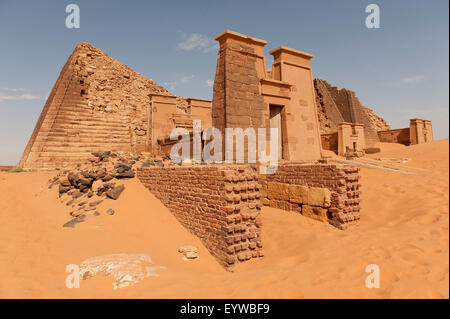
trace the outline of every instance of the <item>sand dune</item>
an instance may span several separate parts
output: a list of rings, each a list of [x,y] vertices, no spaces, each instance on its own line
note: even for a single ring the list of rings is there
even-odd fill
[[[406,165],[426,169],[413,171],[413,176],[387,171],[362,168],[362,212],[360,225],[343,231],[296,214],[265,207],[262,212],[265,259],[252,261],[239,265],[234,273],[226,272],[207,251],[196,237],[187,232],[158,200],[135,179],[126,181],[126,190],[118,201],[105,201],[99,205],[100,216],[91,218],[73,228],[63,228],[62,224],[69,220],[69,208],[58,200],[55,190],[49,190],[45,185],[51,173],[0,173],[0,298],[449,298],[449,203],[448,199],[449,183],[449,139],[408,147],[396,144],[380,144],[382,152],[370,156],[374,158],[412,158]],[[66,264],[77,264],[90,257],[116,253],[144,253],[150,256],[155,264],[166,267],[158,277],[148,277],[134,285],[116,290],[112,289],[112,279],[99,275],[81,282],[80,289],[69,289],[65,287]],[[379,289],[368,289],[365,285],[366,274],[365,269],[368,264],[376,264],[380,266],[381,284]],[[183,245],[199,246],[200,260],[184,261],[177,249]],[[110,207],[117,213],[112,216],[103,213]]]

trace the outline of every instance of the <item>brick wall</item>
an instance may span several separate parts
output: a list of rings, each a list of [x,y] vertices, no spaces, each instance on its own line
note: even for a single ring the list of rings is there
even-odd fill
[[[205,246],[211,253],[226,269],[231,270],[237,263],[264,256],[262,248],[260,211],[261,207],[258,175],[255,167],[248,165],[201,165],[197,166],[154,167],[138,169],[137,175],[141,182],[173,213],[180,223],[192,233],[200,238]]]
[[[280,164],[275,174],[269,175],[260,175],[260,181],[262,188],[262,196],[264,204],[273,207],[296,212],[301,213],[309,217],[327,222],[340,229],[345,229],[349,226],[358,222],[360,218],[360,183],[359,168],[350,165],[314,164],[301,164],[294,163],[290,164]],[[289,185],[306,186],[303,188],[289,187]],[[271,190],[271,186],[276,195],[270,194]]]

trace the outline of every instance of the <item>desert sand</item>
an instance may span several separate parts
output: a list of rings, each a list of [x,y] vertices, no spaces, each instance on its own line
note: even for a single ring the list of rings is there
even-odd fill
[[[55,173],[0,173],[0,298],[449,298],[449,139],[407,147],[402,145],[380,143],[381,153],[369,155],[374,158],[411,158],[409,162],[402,165],[420,168],[425,170],[408,170],[414,174],[408,175],[382,170],[362,168],[362,207],[360,224],[344,231],[294,213],[265,207],[262,210],[265,258],[240,264],[233,273],[225,271],[208,252],[197,238],[182,227],[168,210],[136,179],[125,181],[126,190],[117,201],[105,201],[98,206],[101,214],[71,228],[61,227],[69,218],[69,208],[58,199],[57,191],[48,189],[47,182]],[[150,256],[154,263],[168,269],[158,270],[159,276],[146,278],[131,286],[113,290],[112,279],[101,274],[82,281],[79,289],[67,289],[65,283],[67,264],[78,264],[87,258],[115,253],[144,253]],[[367,264],[377,264],[380,268],[380,289],[370,289],[365,286]],[[185,261],[177,250],[181,245],[193,245],[199,248],[200,259]],[[111,216],[104,213],[110,207],[117,212]]]

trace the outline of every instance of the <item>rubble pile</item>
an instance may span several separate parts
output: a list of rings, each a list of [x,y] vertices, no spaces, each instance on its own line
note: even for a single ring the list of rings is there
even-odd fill
[[[93,153],[91,158],[86,162],[82,164],[77,164],[72,168],[59,171],[57,175],[48,181],[50,189],[56,188],[61,201],[71,208],[70,215],[75,218],[64,225],[67,227],[73,227],[76,223],[84,221],[87,215],[98,215],[97,206],[105,200],[116,200],[121,196],[125,189],[125,185],[120,180],[134,178],[136,174],[136,168],[155,166],[162,167],[176,165],[170,161],[170,157],[156,157],[148,153],[143,152],[141,155],[127,154],[120,152],[115,153],[110,151],[105,152]],[[116,213],[110,208],[105,211],[109,215]]]

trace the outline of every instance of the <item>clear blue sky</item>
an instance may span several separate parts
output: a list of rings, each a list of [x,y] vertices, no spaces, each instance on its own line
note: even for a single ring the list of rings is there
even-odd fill
[[[138,72],[169,88],[173,94],[190,97],[212,98],[212,89],[209,81],[215,79],[216,53],[213,38],[224,30],[229,29],[267,40],[266,53],[268,65],[273,61],[267,52],[281,44],[314,54],[312,65],[314,76],[325,79],[334,85],[354,90],[362,103],[386,119],[393,128],[408,127],[410,117],[432,119],[436,139],[447,138],[449,134],[449,21],[447,0],[413,1],[350,1],[272,1],[220,0],[194,1],[10,1],[0,0],[0,165],[16,164],[31,134],[46,98],[67,58],[78,42],[89,42]],[[379,4],[381,13],[381,29],[367,29],[365,25],[365,6],[371,3]],[[81,29],[67,29],[65,6],[71,3],[79,5],[81,13]]]

